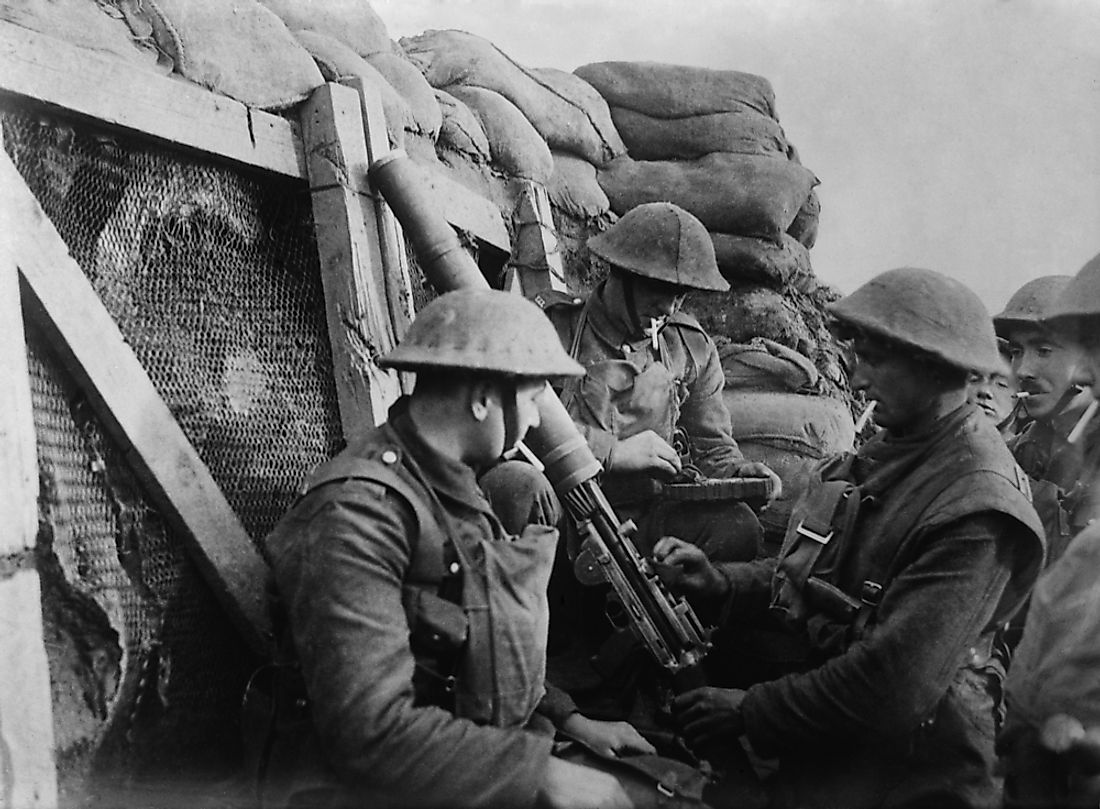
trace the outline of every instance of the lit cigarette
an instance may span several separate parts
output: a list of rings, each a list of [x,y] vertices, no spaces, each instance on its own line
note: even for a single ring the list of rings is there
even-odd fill
[[[514,445],[524,457],[537,471],[542,472],[545,470],[545,466],[524,443],[523,441],[519,441]]]
[[[654,351],[659,351],[659,346],[658,337],[660,325],[660,321],[651,317],[650,322],[652,347]]]
[[[1020,400],[1029,398],[1031,395],[1029,392],[1021,391],[1013,394],[1013,398]]]
[[[1093,399],[1086,408],[1067,437],[1068,443],[1073,444],[1077,443],[1083,434],[1088,424],[1091,420],[1100,406],[1100,401]]]
[[[877,403],[877,400],[870,402],[858,418],[855,424],[855,430],[856,434],[861,433],[863,429],[867,426],[872,416]]]

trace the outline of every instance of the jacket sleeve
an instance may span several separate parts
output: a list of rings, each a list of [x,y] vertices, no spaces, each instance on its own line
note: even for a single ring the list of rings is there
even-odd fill
[[[814,670],[750,687],[742,706],[748,737],[754,748],[764,754],[796,750],[827,749],[828,744],[892,742],[904,739],[930,715],[947,690],[968,651],[988,629],[1013,566],[1014,547],[1026,547],[1017,534],[1024,527],[1006,515],[987,513],[967,517],[926,535],[918,555],[891,583],[879,607],[876,622],[865,638]]]
[[[402,602],[402,586],[409,561],[414,519],[408,505],[383,487],[363,481],[347,481],[317,505],[307,519],[312,538],[293,568],[275,571],[287,608],[312,707],[314,723],[328,759],[347,782],[368,792],[399,797],[401,806],[532,806],[546,766],[552,740],[516,729],[479,726],[434,706],[415,706],[412,684],[414,661],[409,645],[409,628]]]
[[[722,395],[725,379],[717,349],[712,341],[702,332],[684,328],[682,332],[685,350],[696,367],[695,379],[689,379],[688,397],[681,407],[679,424],[690,436],[694,452],[693,460],[704,474],[711,478],[734,477],[745,459],[731,433],[731,417]]]

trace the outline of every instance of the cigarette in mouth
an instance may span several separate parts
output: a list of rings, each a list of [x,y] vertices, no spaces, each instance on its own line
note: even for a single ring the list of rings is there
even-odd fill
[[[1100,406],[1100,401],[1094,399],[1088,405],[1067,437],[1067,442],[1071,444],[1077,443],[1083,434],[1088,424],[1091,420]]]
[[[1020,391],[1022,392],[1017,392],[1013,394],[1013,398],[1020,400],[1029,398],[1032,395],[1028,392]]]
[[[855,424],[855,431],[857,435],[864,429],[870,420],[877,403],[877,400],[870,402],[858,418]]]

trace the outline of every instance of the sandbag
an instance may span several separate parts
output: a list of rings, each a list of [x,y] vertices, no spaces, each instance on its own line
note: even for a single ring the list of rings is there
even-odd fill
[[[279,17],[255,0],[238,0],[232,4],[210,3],[203,0],[143,0],[138,7],[143,17],[151,24],[157,44],[174,60],[176,72],[195,83],[259,109],[276,110],[293,106],[306,98],[313,89],[325,82],[309,53],[295,39]]]
[[[567,153],[551,150],[554,168],[547,186],[548,195],[552,205],[564,210],[571,216],[587,219],[591,219],[607,213],[610,207],[608,199],[597,180],[595,167],[583,159]]]
[[[320,33],[343,43],[360,56],[392,50],[393,46],[386,25],[366,0],[260,0],[260,2],[278,16],[290,30],[306,30]]]
[[[653,62],[608,61],[588,64],[577,68],[574,73],[592,85],[607,101],[610,106],[631,109],[657,118],[678,118],[747,109],[776,119],[774,91],[765,77],[742,72]]]
[[[791,236],[785,233],[779,236],[778,242],[760,238],[719,233],[711,233],[718,266],[723,276],[732,282],[754,282],[780,288],[812,273],[809,253],[805,246]]]
[[[166,73],[172,71],[172,62],[166,56],[158,66],[158,53],[150,38],[151,30],[147,22],[138,21],[147,28],[143,38],[127,24],[128,13],[110,6],[105,7],[82,0],[0,0],[0,19],[26,29],[42,33],[84,48],[110,54],[139,69]]]
[[[816,190],[812,190],[799,210],[787,231],[789,235],[796,239],[808,249],[813,247],[816,242],[821,206]]]
[[[773,289],[757,285],[734,288],[729,293],[690,294],[684,307],[697,317],[706,331],[716,339],[720,336],[729,338],[732,342],[746,343],[755,337],[764,337],[797,350],[807,356],[816,357],[814,350],[817,341],[794,301]]]
[[[598,179],[609,199],[613,211],[620,215],[643,203],[662,201],[672,202],[691,212],[711,231],[772,239],[778,243],[816,182],[814,174],[797,163],[781,158],[723,153],[715,153],[693,161],[638,161],[628,156],[620,157],[598,172]]]
[[[844,402],[827,396],[811,396],[794,393],[764,392],[727,388],[722,395],[731,415],[732,434],[746,457],[766,464],[783,480],[783,494],[769,504],[759,517],[765,533],[764,552],[771,557],[778,553],[794,504],[805,490],[814,466],[822,459],[836,453],[854,449],[855,433],[852,416]]]
[[[429,138],[434,141],[438,136],[442,120],[442,114],[433,89],[427,82],[416,66],[401,56],[391,52],[377,52],[364,57],[379,72],[408,104],[415,122],[414,131]]]
[[[809,358],[797,351],[767,338],[755,337],[745,343],[734,343],[723,337],[715,337],[727,389],[745,391],[813,394],[819,392],[821,376]]]
[[[553,161],[547,144],[519,109],[500,93],[480,87],[455,85],[445,88],[447,92],[466,104],[478,119],[488,139],[492,161],[506,174],[533,180],[542,184],[547,183],[553,171]]]
[[[327,35],[313,31],[301,30],[292,32],[300,44],[310,53],[326,81],[338,82],[343,78],[357,77],[362,78],[366,84],[378,90],[386,120],[387,131],[390,143],[397,148],[404,144],[404,130],[415,131],[416,123],[408,104],[396,91],[379,71],[342,42]]]
[[[782,128],[774,119],[751,110],[715,113],[670,119],[657,117],[622,107],[613,107],[611,111],[612,120],[626,146],[629,155],[638,160],[695,159],[714,152],[781,156],[786,157],[789,146]]]
[[[564,79],[555,72],[543,72],[540,76],[514,61],[489,41],[463,31],[431,30],[414,37],[402,38],[400,44],[409,59],[417,65],[433,87],[446,89],[458,85],[484,88],[499,93],[518,107],[546,142],[553,147],[581,156],[596,165],[603,165],[626,150],[614,129],[607,106],[597,92],[585,88],[582,82]]]
[[[479,160],[489,161],[491,157],[489,142],[479,121],[467,105],[444,90],[435,89],[435,95],[442,114],[441,125],[437,143],[440,147],[468,154]]]

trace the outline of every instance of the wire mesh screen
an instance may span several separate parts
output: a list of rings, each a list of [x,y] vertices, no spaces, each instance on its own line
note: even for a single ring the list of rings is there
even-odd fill
[[[290,504],[297,486],[312,467],[341,447],[340,431],[308,192],[304,183],[249,175],[8,105],[0,109],[5,149],[67,244],[160,393],[254,540],[261,540]],[[227,777],[241,757],[238,730],[240,696],[253,661],[179,542],[146,498],[122,455],[106,434],[41,334],[31,327],[28,337],[41,482],[38,552],[54,708],[58,776],[65,805],[116,803],[113,791],[172,776],[192,785]]]
[[[263,537],[289,504],[305,472],[340,446],[340,430],[308,190],[302,182],[269,178],[255,179],[233,170],[18,112],[7,112],[2,120],[6,149],[92,283],[153,382],[255,541]]]

